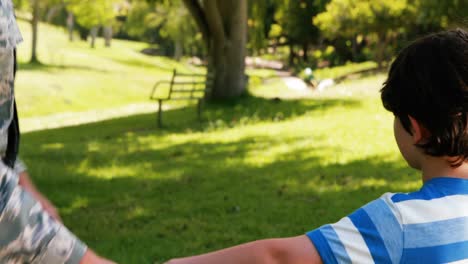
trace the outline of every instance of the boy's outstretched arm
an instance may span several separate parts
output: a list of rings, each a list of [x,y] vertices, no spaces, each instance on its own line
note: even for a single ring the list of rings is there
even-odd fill
[[[165,264],[217,264],[221,263],[226,264],[250,263],[261,264],[322,264],[321,258],[310,239],[306,235],[296,236],[298,237],[275,239],[261,240],[244,244],[237,246],[210,253],[192,257],[171,260]]]

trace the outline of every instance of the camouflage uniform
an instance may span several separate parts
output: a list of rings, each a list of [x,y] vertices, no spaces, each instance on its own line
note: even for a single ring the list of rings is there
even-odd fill
[[[41,263],[48,264],[72,264],[79,263],[86,250],[86,246],[80,241],[63,226],[47,214],[33,196],[18,185],[19,178],[18,174],[26,169],[22,162],[17,162],[14,169],[9,168],[0,159],[0,264],[15,264],[26,263],[37,264]],[[14,50],[17,44],[21,42],[22,38],[15,20],[13,6],[10,0],[0,0],[0,152],[5,151],[7,130],[13,115],[14,87]]]

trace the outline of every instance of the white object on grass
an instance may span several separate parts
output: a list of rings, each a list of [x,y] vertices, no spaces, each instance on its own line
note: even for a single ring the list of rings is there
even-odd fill
[[[317,89],[318,91],[322,91],[329,87],[333,86],[335,83],[333,79],[325,79],[321,81],[320,81],[318,85],[317,84]]]

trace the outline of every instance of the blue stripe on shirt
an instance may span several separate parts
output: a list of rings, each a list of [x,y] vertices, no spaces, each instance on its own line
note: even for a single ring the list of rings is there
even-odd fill
[[[429,247],[460,242],[464,241],[468,241],[468,232],[466,230],[468,221],[468,217],[462,217],[435,222],[416,224],[409,224],[404,226],[405,230],[405,247],[411,248],[420,247]]]
[[[351,260],[345,248],[334,229],[331,225],[327,225],[320,229],[322,233],[325,238],[326,238],[329,245],[339,263],[351,263]]]
[[[422,263],[426,264],[439,263],[445,263],[463,260],[468,258],[468,241],[462,242],[449,244],[430,247],[410,248],[406,248],[403,253],[403,263]]]
[[[399,263],[402,255],[403,242],[402,229],[400,224],[395,216],[393,212],[385,201],[381,198],[374,201],[370,203],[363,207],[367,214],[374,224],[377,230],[381,237],[391,259],[392,263]]]
[[[349,216],[352,222],[358,230],[363,238],[373,258],[374,262],[379,263],[387,263],[392,264],[391,259],[381,236],[373,222],[364,209],[360,208]]]
[[[329,227],[329,225],[328,225],[312,231],[306,234],[313,243],[317,251],[321,257],[323,263],[338,264],[337,260],[327,240],[321,232],[320,230]],[[352,262],[347,262],[350,263]]]
[[[459,195],[468,194],[468,180],[464,179],[453,178],[445,177],[441,177],[437,178],[434,178],[426,182],[423,187],[419,191],[407,194],[399,193],[393,195],[391,199],[395,203],[411,200],[429,200],[443,197],[453,195]]]

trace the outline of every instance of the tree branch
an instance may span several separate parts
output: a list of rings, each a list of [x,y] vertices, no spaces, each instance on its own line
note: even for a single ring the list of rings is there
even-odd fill
[[[198,0],[183,0],[184,3],[187,8],[191,14],[199,28],[205,41],[208,43],[210,36],[210,30],[208,24],[207,19],[203,10]]]

